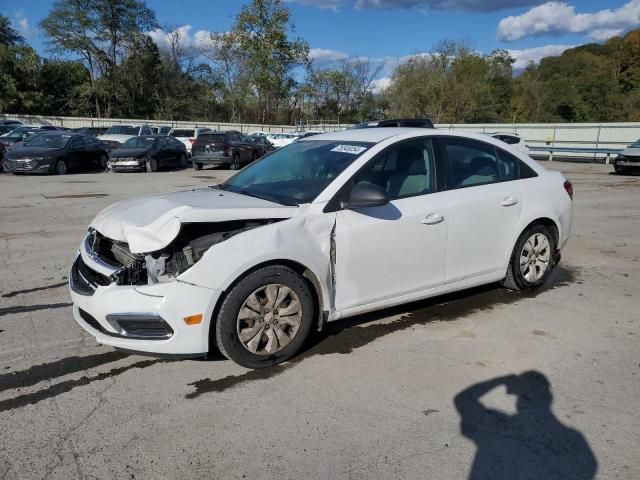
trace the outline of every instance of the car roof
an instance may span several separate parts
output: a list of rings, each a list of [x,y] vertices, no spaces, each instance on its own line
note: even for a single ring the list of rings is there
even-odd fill
[[[331,140],[346,141],[363,142],[378,143],[392,137],[399,135],[413,132],[417,134],[423,135],[429,130],[422,128],[392,127],[385,127],[381,128],[352,129],[320,134],[300,139],[300,141],[308,141]]]

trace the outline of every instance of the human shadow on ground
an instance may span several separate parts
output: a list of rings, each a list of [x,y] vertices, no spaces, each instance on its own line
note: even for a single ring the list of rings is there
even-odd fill
[[[472,385],[456,395],[454,404],[461,417],[461,433],[475,443],[477,449],[468,480],[490,479],[534,480],[586,480],[596,478],[597,461],[585,437],[578,431],[563,424],[556,418],[551,409],[553,397],[548,379],[541,372],[529,371],[519,375],[509,375],[492,379]],[[511,415],[501,411],[485,407],[479,399],[503,384],[510,395],[516,395],[517,412]]]

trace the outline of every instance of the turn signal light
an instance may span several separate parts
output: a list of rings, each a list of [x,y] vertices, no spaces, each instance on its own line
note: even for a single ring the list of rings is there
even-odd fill
[[[188,325],[196,325],[201,323],[203,318],[203,314],[198,314],[190,316],[184,317],[184,322]]]

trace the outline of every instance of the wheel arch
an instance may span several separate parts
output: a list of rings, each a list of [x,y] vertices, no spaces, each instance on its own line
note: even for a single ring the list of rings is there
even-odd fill
[[[538,216],[523,224],[516,232],[516,234],[512,240],[510,249],[507,252],[503,262],[503,266],[506,271],[518,240],[526,230],[534,225],[540,224],[548,227],[553,235],[556,248],[557,250],[560,237],[559,222],[547,216]]]
[[[215,327],[219,311],[227,295],[235,286],[240,281],[248,275],[260,269],[270,266],[282,266],[290,268],[306,280],[312,290],[315,310],[313,322],[318,328],[322,327],[325,321],[325,316],[323,311],[324,301],[324,295],[321,282],[316,273],[306,266],[299,262],[294,260],[281,258],[283,259],[273,259],[259,263],[251,267],[239,274],[224,288],[219,296],[213,309],[209,324],[208,338],[209,340],[209,352],[217,350],[215,339]]]

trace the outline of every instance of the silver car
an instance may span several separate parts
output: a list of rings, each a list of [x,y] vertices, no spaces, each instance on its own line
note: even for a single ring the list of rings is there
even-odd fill
[[[614,159],[613,164],[616,173],[621,174],[633,172],[640,172],[640,139],[629,146],[624,150]]]

